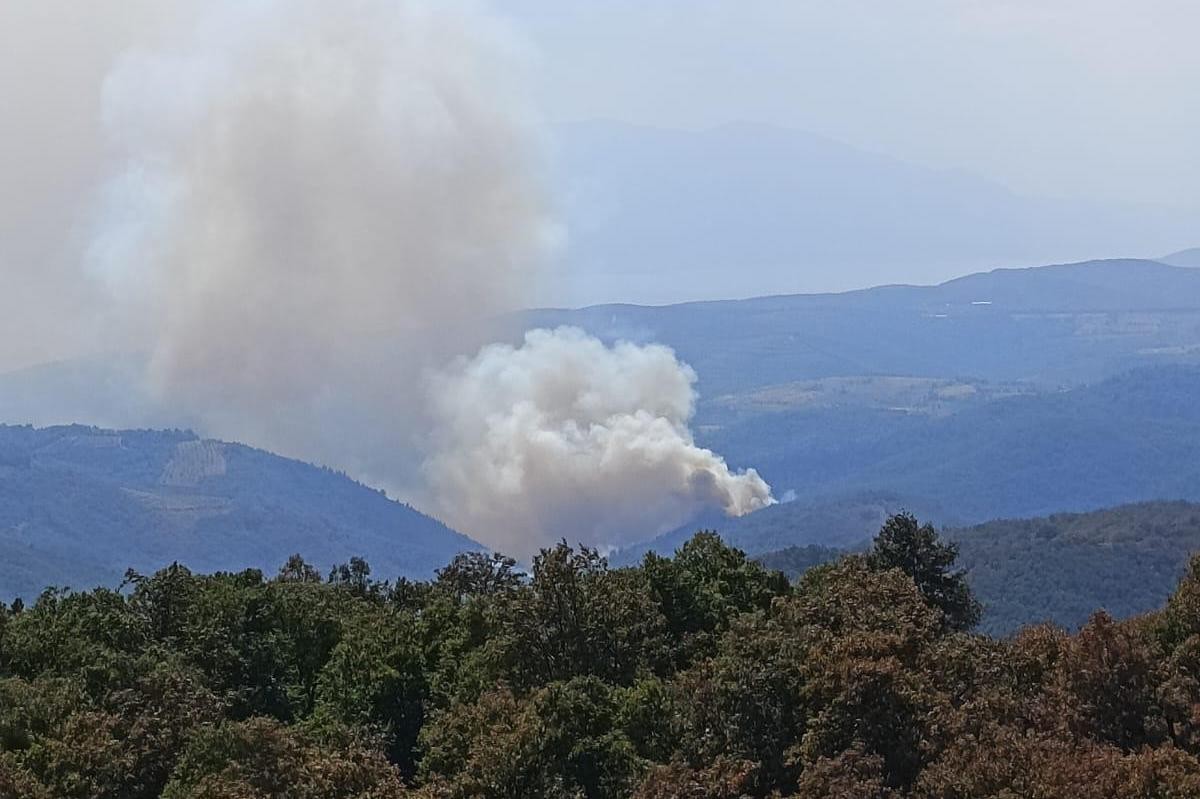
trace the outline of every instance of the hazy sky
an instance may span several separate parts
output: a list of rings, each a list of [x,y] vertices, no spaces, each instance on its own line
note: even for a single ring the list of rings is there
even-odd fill
[[[497,7],[511,16],[540,50],[542,64],[536,72],[544,108],[553,120],[572,121],[601,118],[672,127],[702,127],[732,121],[770,122],[822,134],[856,146],[932,166],[970,170],[1026,194],[1160,204],[1200,212],[1200,4],[1194,0],[684,0],[507,0]]]

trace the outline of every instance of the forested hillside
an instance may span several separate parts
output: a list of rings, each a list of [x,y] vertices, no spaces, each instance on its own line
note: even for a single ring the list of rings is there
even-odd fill
[[[783,497],[789,490],[797,506],[773,513],[803,519],[809,507],[869,492],[893,496],[944,523],[955,524],[1097,509],[1117,504],[1162,499],[1200,499],[1200,367],[1180,365],[1136,370],[1071,390],[1012,396],[971,404],[944,414],[885,408],[833,407],[754,414],[701,433],[700,440],[737,464],[753,464]],[[737,524],[757,525],[753,517],[729,525],[735,541]]]
[[[299,547],[324,568],[355,555],[366,556],[389,576],[424,577],[459,552],[480,546],[428,517],[338,473],[240,445],[200,439],[184,431],[115,431],[79,426],[44,428],[0,426],[0,597],[34,596],[48,584],[67,586],[116,585],[128,567],[154,570],[177,559],[204,570],[276,565]]]
[[[0,608],[0,795],[8,799],[215,799],[466,799],[834,797],[949,799],[1030,796],[1081,799],[1179,799],[1200,795],[1200,684],[1195,677],[1200,628],[1200,560],[1160,611],[1123,623],[1098,613],[1076,635],[1043,625],[1000,640],[970,633],[979,609],[954,564],[954,551],[911,517],[891,518],[867,552],[811,570],[794,586],[708,534],[694,537],[672,559],[648,555],[638,567],[613,570],[594,551],[559,547],[541,552],[526,578],[506,558],[475,553],[457,557],[431,582],[375,583],[357,560],[323,577],[297,556],[270,579],[257,570],[199,576],[178,565],[152,575],[130,574],[122,591],[46,592],[34,605]]]
[[[1164,602],[1187,567],[1190,556],[1200,550],[1200,504],[1181,502],[1159,502],[1136,504],[1083,514],[1057,514],[1042,518],[995,521],[968,528],[943,530],[945,537],[956,544],[964,576],[984,608],[980,629],[991,634],[1008,634],[1027,624],[1046,620],[1072,629],[1080,627],[1097,608],[1121,619],[1153,610]],[[794,579],[811,567],[841,555],[839,550],[805,543],[757,556],[765,566],[782,571]]]
[[[670,552],[699,526],[719,526],[728,537],[756,553],[797,543],[840,545],[869,537],[885,514],[907,507],[942,525],[960,525],[1160,499],[1200,499],[1200,402],[1200,271],[1147,260],[1114,260],[979,273],[934,286],[886,286],[834,295],[797,295],[655,307],[624,305],[527,312],[513,329],[573,323],[605,339],[666,343],[697,371],[699,399],[692,425],[697,443],[723,455],[733,468],[755,468],[786,503],[740,520],[694,519],[655,544]],[[10,421],[119,419],[134,424],[188,424],[146,395],[143,359],[130,355],[112,360],[48,365],[0,376],[0,417]],[[804,540],[770,540],[770,529],[786,517],[786,530],[805,532]],[[63,563],[64,571],[40,570],[44,578],[86,584]],[[44,552],[21,553],[30,574],[49,562]],[[422,561],[425,573],[451,553],[441,550]],[[394,567],[386,554],[369,551],[378,569]],[[285,554],[278,549],[249,562],[266,565]],[[228,565],[191,558],[201,569]],[[322,550],[304,550],[327,561]],[[354,555],[339,547],[333,557]]]
[[[1200,551],[1200,504],[1177,502],[1138,504],[1085,514],[1056,514],[1046,518],[995,521],[967,529],[945,531],[959,545],[960,563],[966,570],[973,589],[986,605],[984,630],[1009,632],[1032,621],[1047,620],[1077,628],[1098,608],[1120,618],[1150,611],[1162,604],[1184,572],[1192,554]]]

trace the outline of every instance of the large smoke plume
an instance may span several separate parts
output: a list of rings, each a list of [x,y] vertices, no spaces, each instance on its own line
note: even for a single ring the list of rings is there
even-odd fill
[[[425,467],[444,516],[518,556],[569,533],[588,541],[621,546],[682,523],[704,507],[719,507],[731,515],[742,515],[771,503],[770,489],[753,469],[735,475],[715,453],[695,445],[687,425],[694,409],[696,374],[665,346],[619,343],[610,348],[576,328],[527,332],[523,346],[491,345],[472,359],[459,361],[434,379],[435,453]]]
[[[387,455],[408,448],[400,418],[418,412],[409,399],[422,368],[482,339],[487,320],[526,301],[549,224],[536,163],[534,117],[514,86],[511,47],[501,27],[462,4],[380,0],[224,3],[196,16],[197,26],[169,48],[127,51],[102,87],[106,132],[121,166],[104,189],[98,231],[88,251],[90,270],[147,332],[150,387],[174,407],[188,411],[206,428],[300,456],[331,462],[393,482],[401,459]],[[355,419],[353,435],[329,419]]]
[[[0,300],[0,333],[40,343],[5,360],[11,365],[102,350],[142,353],[147,367],[139,391],[167,415],[212,436],[237,439],[333,466],[427,503],[479,540],[523,555],[558,535],[614,545],[679,522],[705,505],[740,514],[769,502],[769,488],[752,472],[732,475],[718,456],[695,446],[688,431],[695,375],[662,347],[607,347],[575,331],[534,332],[520,348],[481,345],[517,334],[496,321],[536,300],[543,257],[559,238],[540,176],[541,127],[521,88],[526,56],[517,36],[476,3],[447,0],[272,0],[91,4],[46,0],[31,10],[0,9],[0,86],[16,100],[0,162],[19,182],[1,189],[0,265],[11,292]],[[478,351],[478,356],[446,366],[456,355]]]

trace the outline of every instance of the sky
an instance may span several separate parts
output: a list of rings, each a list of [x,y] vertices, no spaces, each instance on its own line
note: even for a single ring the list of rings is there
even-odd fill
[[[770,123],[816,133],[868,150],[938,168],[967,170],[1026,194],[1164,205],[1200,214],[1200,46],[1200,4],[1190,0],[663,0],[649,3],[632,0],[507,0],[500,6],[535,46],[541,62],[534,73],[545,113],[557,122],[603,119],[666,127],[701,128],[735,121]]]

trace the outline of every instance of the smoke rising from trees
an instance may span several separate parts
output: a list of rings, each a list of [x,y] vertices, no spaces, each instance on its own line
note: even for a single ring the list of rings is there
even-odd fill
[[[576,328],[529,331],[521,348],[492,344],[472,359],[459,361],[432,380],[436,440],[425,469],[442,514],[451,522],[514,554],[524,556],[570,532],[585,540],[619,546],[681,524],[703,507],[717,507],[736,517],[773,503],[769,487],[753,469],[734,474],[718,455],[695,444],[687,426],[694,409],[696,373],[664,346],[620,343],[610,348]]]

